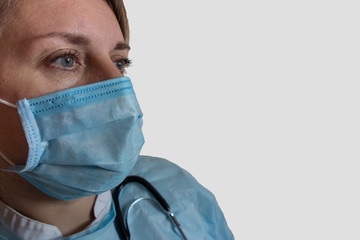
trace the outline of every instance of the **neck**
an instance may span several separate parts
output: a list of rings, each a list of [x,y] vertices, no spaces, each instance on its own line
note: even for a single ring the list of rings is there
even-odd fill
[[[43,193],[28,182],[19,175],[19,174],[0,171],[0,198],[8,205],[20,213],[32,219],[58,227],[64,237],[80,231],[87,227],[94,219],[93,208],[96,198],[96,196],[91,196],[69,201],[58,200]]]

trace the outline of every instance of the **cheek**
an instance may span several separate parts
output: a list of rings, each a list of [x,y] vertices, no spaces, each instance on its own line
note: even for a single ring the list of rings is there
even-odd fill
[[[1,114],[0,123],[0,133],[1,131],[0,140],[0,148],[3,153],[15,163],[22,165],[26,163],[27,156],[28,150],[28,146],[21,123],[20,118],[18,114],[16,109],[13,109],[9,107],[0,105],[0,116]]]
[[[15,103],[19,100],[26,98],[29,99],[43,95],[52,92],[57,91],[59,88],[58,84],[47,77],[41,69],[37,69],[31,66],[27,65],[23,65],[13,62],[13,64],[8,64],[8,68],[13,70],[6,70],[2,72],[0,80],[0,97],[10,102]]]
[[[0,66],[0,97],[10,102],[15,103],[19,100],[23,98],[28,97],[27,93],[33,94],[34,89],[33,89],[36,84],[32,82],[33,77],[32,77],[28,67],[20,62],[15,58],[8,58],[2,61],[5,63]]]
[[[0,97],[10,102],[15,103],[19,100],[25,98],[29,99],[67,88],[68,88],[67,83],[64,79],[68,79],[52,73],[43,66],[37,61],[25,56],[21,57],[14,55],[0,58],[0,60],[3,64],[0,65]]]
[[[17,101],[15,88],[16,82],[17,75],[17,71],[11,70],[13,66],[12,62],[1,59],[0,60],[0,61],[4,63],[0,65],[0,98],[1,98],[10,102],[14,103]]]

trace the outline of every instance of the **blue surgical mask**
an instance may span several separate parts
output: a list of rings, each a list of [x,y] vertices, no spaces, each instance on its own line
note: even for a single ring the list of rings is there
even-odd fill
[[[13,165],[8,171],[16,172],[46,194],[61,200],[70,200],[92,195],[96,195],[109,190],[120,184],[132,169],[137,160],[144,141],[142,130],[142,114],[134,92],[130,79],[126,77],[122,77],[88,85],[73,88],[30,99],[24,99],[17,102],[16,106],[18,110],[29,147],[28,159],[25,166]],[[15,107],[10,103],[2,100],[0,102]],[[10,159],[1,154],[10,164]]]

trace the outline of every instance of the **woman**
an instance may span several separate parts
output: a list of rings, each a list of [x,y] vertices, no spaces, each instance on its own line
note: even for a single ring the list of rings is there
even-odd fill
[[[129,78],[124,77],[125,68],[129,65],[129,32],[125,9],[121,0],[80,0],[76,1],[70,0],[1,0],[0,5],[1,29],[0,64],[0,168],[0,239],[126,239],[131,233],[131,239],[234,239],[214,197],[186,172],[168,161],[152,157],[138,156],[144,141],[141,130],[142,115]],[[140,184],[131,182],[124,186],[119,195],[117,186],[129,175],[139,176],[151,183],[170,205],[181,227],[175,229],[175,225],[161,209],[151,193]]]

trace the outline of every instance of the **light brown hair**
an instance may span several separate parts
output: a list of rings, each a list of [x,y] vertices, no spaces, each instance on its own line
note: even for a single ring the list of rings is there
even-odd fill
[[[124,5],[123,0],[106,0],[108,4],[109,4],[115,15],[119,23],[125,42],[129,43],[129,37],[130,33],[128,20],[126,10]]]

